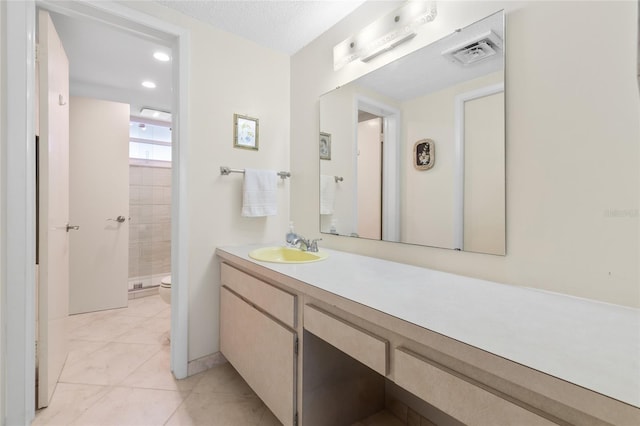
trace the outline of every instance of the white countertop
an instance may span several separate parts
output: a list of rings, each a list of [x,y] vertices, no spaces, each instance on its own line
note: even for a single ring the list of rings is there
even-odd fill
[[[224,247],[220,250],[291,277],[297,280],[502,357],[640,408],[640,310],[528,288],[506,285],[359,255],[325,249],[330,255],[326,260],[314,263],[298,264],[281,264],[256,261],[248,257],[248,252],[265,244],[257,246]]]

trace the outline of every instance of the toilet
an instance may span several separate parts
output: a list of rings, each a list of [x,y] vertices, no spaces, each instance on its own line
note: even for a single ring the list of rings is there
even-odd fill
[[[161,281],[159,289],[159,294],[162,300],[168,304],[172,303],[171,302],[171,275],[169,275],[162,278]]]

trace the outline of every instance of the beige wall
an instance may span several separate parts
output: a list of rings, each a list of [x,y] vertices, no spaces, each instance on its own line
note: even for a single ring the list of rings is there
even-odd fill
[[[507,14],[506,130],[507,198],[507,255],[503,257],[323,235],[325,246],[511,284],[532,287],[625,305],[640,306],[638,227],[640,110],[636,77],[637,2],[506,2],[439,2],[437,20],[410,42],[368,63],[353,63],[334,73],[332,67],[332,50],[334,45],[396,6],[385,2],[369,2],[292,57],[291,64],[291,159],[292,171],[296,177],[292,182],[292,216],[299,231],[307,234],[318,233],[318,172],[317,167],[318,99],[320,95],[442,35],[449,29],[461,27],[504,7]]]
[[[126,2],[127,5],[189,30],[190,34],[189,117],[190,138],[186,145],[189,163],[187,173],[189,224],[189,283],[177,283],[189,286],[189,359],[194,360],[219,350],[219,269],[214,249],[219,246],[278,241],[283,241],[289,219],[289,184],[298,178],[295,174],[284,182],[278,179],[278,215],[265,218],[244,218],[240,217],[242,176],[238,174],[220,176],[219,167],[289,170],[289,126],[290,112],[289,79],[290,61],[289,57],[214,28],[153,2]],[[234,112],[260,119],[260,150],[256,151],[233,148],[232,122]]]
[[[357,231],[355,223],[355,202],[353,195],[357,189],[356,166],[353,125],[357,119],[353,105],[353,99],[356,94],[356,88],[352,86],[347,86],[325,96],[320,106],[322,121],[319,131],[331,134],[331,160],[320,159],[321,174],[332,176],[342,176],[344,180],[335,184],[334,214],[328,215],[321,215],[321,227],[324,232],[329,232],[332,222],[335,222],[337,232],[346,236]],[[309,230],[296,227],[304,236]]]

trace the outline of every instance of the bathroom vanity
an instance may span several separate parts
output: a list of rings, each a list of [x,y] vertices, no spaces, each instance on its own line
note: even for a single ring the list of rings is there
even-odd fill
[[[390,382],[465,425],[511,425],[591,424],[640,425],[640,315],[638,310],[541,291],[495,283],[333,250],[325,260],[316,263],[288,264],[257,262],[247,255],[256,246],[217,248],[221,266],[221,352],[284,425],[328,425],[351,424],[385,407],[385,388]]]

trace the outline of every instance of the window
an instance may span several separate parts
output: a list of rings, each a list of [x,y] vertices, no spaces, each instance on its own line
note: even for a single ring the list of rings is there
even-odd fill
[[[171,129],[168,123],[166,126],[131,120],[130,123],[130,133],[129,156],[132,163],[142,163],[146,164],[157,161],[164,162],[171,162],[172,158],[171,141]]]

